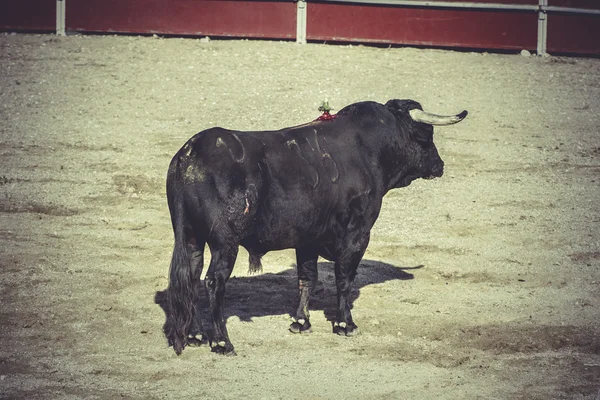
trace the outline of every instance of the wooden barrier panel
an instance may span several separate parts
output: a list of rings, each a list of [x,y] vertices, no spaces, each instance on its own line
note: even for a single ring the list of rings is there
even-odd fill
[[[548,40],[547,51],[551,54],[556,53],[600,54],[600,16],[586,15],[562,14],[552,14],[548,16]]]
[[[464,3],[464,0],[444,0],[443,6],[427,7],[418,0],[412,5],[361,4],[352,0],[341,2],[334,0],[310,0],[302,10],[306,10],[306,34],[304,38],[304,20],[297,21],[297,4],[291,1],[259,0],[60,0],[0,0],[0,30],[35,31],[56,32],[65,26],[57,26],[57,3],[66,7],[66,30],[73,32],[128,33],[283,39],[293,40],[298,35],[301,40],[375,43],[460,48],[518,50],[525,49],[551,53],[600,54],[600,14],[587,15],[572,9],[600,10],[600,0],[548,0],[549,11],[540,17],[546,17],[547,29],[545,47],[538,47],[538,33],[543,38],[543,28],[538,32],[538,11],[539,0],[467,0],[474,6],[484,6],[492,4],[526,6],[527,10],[446,8],[451,3]],[[567,7],[571,10],[556,10],[551,7]]]
[[[309,3],[307,13],[307,39],[312,40],[325,40],[355,42],[368,42],[447,47],[509,49],[526,49],[535,50],[537,41],[537,13],[533,12],[433,9],[406,7],[345,4],[339,3]]]
[[[50,31],[54,32],[56,29],[56,0],[0,0],[0,30],[38,31]]]
[[[292,39],[296,36],[296,5],[292,2],[198,0],[88,0],[84,1],[68,0],[66,13],[67,17],[66,31],[97,32],[143,33],[183,35],[212,35],[217,36]]]
[[[600,54],[600,14],[588,15],[572,13],[558,13],[554,12],[548,14],[548,42],[547,49],[550,54],[556,53]],[[549,0],[549,5],[554,6],[600,10],[600,2],[597,0]]]
[[[571,7],[574,8],[592,9],[599,10],[600,6],[598,0],[548,0],[549,6]]]
[[[514,4],[521,5],[538,5],[540,0],[467,0],[441,0],[448,3],[462,3],[469,2],[467,3],[488,4],[497,4],[516,5]],[[416,0],[414,1],[420,1]],[[585,0],[583,1],[589,1]],[[432,0],[435,1],[437,0]]]

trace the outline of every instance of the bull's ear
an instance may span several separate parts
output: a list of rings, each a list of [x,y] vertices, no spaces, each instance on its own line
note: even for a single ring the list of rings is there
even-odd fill
[[[389,100],[385,105],[392,113],[396,115],[401,116],[401,115],[406,116],[406,113],[413,109],[417,109],[421,110],[422,106],[417,102],[413,100],[403,100],[395,99],[393,100]]]

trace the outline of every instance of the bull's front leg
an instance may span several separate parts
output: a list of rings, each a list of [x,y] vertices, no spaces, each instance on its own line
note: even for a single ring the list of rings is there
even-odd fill
[[[353,321],[351,311],[350,297],[352,289],[354,277],[355,277],[358,264],[354,265],[342,264],[336,261],[335,266],[336,279],[337,297],[337,308],[336,319],[333,325],[333,332],[341,335],[352,336],[358,333],[358,327]]]
[[[341,256],[335,263],[335,276],[337,292],[337,308],[336,319],[333,324],[333,332],[345,336],[352,336],[358,333],[358,328],[352,319],[351,308],[351,295],[353,284],[359,264],[365,252],[369,239],[368,234],[354,241],[352,246],[348,246],[349,251]]]
[[[317,252],[311,249],[299,248],[296,252],[298,276],[298,283],[299,297],[298,306],[289,329],[294,333],[306,333],[311,331],[311,325],[309,321],[310,314],[309,309],[310,294],[314,289],[317,283],[318,279],[317,261],[318,257]]]

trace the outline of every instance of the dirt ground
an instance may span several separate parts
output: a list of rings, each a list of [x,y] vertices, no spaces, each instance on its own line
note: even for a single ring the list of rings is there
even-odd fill
[[[214,41],[175,38],[27,35],[0,35],[0,398],[55,399],[175,398],[258,399],[598,399],[600,379],[600,60],[411,49],[253,41]],[[154,296],[165,288],[173,241],[164,185],[169,158],[197,131],[216,125],[239,130],[274,129],[304,123],[318,117],[317,107],[325,98],[336,109],[359,100],[386,101],[393,98],[412,98],[436,113],[470,112],[461,124],[437,128],[436,143],[446,166],[442,179],[415,182],[409,187],[388,192],[357,280],[352,311],[361,335],[349,338],[333,335],[328,317],[335,306],[332,263],[320,262],[320,278],[326,288],[312,303],[313,334],[295,335],[287,331],[296,298],[293,250],[266,254],[263,274],[247,275],[247,258],[242,250],[228,289],[226,305],[230,335],[239,356],[225,357],[211,353],[208,347],[188,348],[177,358],[162,334],[164,315]]]

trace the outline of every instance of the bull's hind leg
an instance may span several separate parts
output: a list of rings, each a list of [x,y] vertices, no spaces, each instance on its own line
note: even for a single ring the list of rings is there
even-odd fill
[[[206,342],[205,333],[202,324],[202,317],[201,313],[202,307],[201,299],[202,295],[202,284],[200,279],[204,263],[204,242],[198,244],[194,241],[187,244],[188,250],[190,257],[192,280],[194,296],[194,309],[193,322],[187,337],[187,345],[199,345]]]
[[[310,332],[311,326],[309,319],[309,305],[310,295],[317,283],[318,277],[317,262],[318,256],[317,252],[311,249],[301,248],[296,249],[299,296],[298,306],[292,323],[289,328],[291,332],[295,333]]]
[[[212,351],[222,354],[229,355],[235,355],[234,348],[229,338],[226,327],[226,323],[223,311],[224,306],[225,286],[230,276],[234,266],[238,251],[238,245],[216,245],[210,245],[211,253],[211,261],[205,279],[205,284],[213,326],[213,334],[211,340]]]

